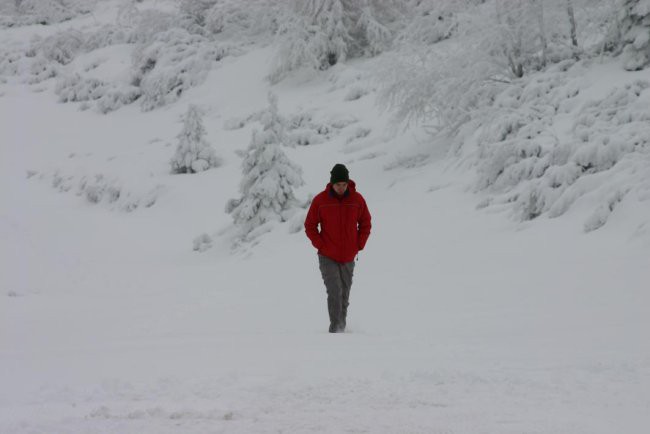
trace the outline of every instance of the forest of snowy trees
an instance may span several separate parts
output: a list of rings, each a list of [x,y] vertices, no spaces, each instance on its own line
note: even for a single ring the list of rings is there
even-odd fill
[[[575,83],[588,63],[610,58],[628,72],[650,68],[650,0],[292,0],[284,2],[269,0],[180,0],[170,1],[122,0],[113,23],[86,26],[81,30],[61,26],[56,32],[0,47],[0,82],[53,83],[60,102],[79,102],[81,108],[106,113],[137,103],[144,112],[177,102],[187,90],[204,82],[207,75],[224,57],[241,55],[256,46],[274,45],[276,53],[267,73],[270,85],[289,79],[297,71],[307,71],[316,78],[338,64],[375,57],[381,61],[373,79],[377,86],[377,103],[393,113],[395,121],[404,125],[426,125],[433,143],[443,143],[449,156],[476,173],[474,187],[492,194],[481,206],[509,204],[518,220],[531,220],[543,214],[553,217],[561,215],[585,192],[603,188],[601,205],[584,225],[587,231],[601,227],[618,202],[637,185],[648,185],[647,155],[650,147],[650,134],[647,95],[650,80],[642,80],[581,108],[568,137],[558,137],[552,129],[553,117],[567,109],[567,101],[576,96]],[[279,217],[292,199],[291,186],[300,185],[299,170],[282,156],[281,146],[289,143],[273,130],[274,120],[264,119],[263,131],[254,135],[244,165],[243,196],[228,207],[236,222],[263,224],[271,216]],[[53,26],[76,17],[89,16],[106,2],[99,0],[0,0],[0,27]],[[172,166],[175,172],[195,172],[218,166],[218,158],[202,141],[201,132],[186,129],[200,126],[197,112],[190,110]],[[93,76],[91,68],[76,63],[79,56],[115,46],[130,46],[130,70],[112,79]],[[274,176],[287,184],[271,198],[261,199],[253,177]],[[615,171],[630,173],[630,182],[620,186],[604,185],[601,174]],[[256,159],[266,153],[289,169],[260,169]],[[278,115],[271,100],[270,117]],[[267,207],[272,213],[261,213],[258,208]]]
[[[55,77],[59,81],[58,92],[63,101],[103,101],[102,112],[139,100],[145,111],[172,102],[189,87],[199,84],[208,70],[223,57],[240,52],[252,41],[267,41],[272,36],[279,49],[269,69],[269,78],[276,83],[296,69],[326,70],[339,62],[388,52],[399,59],[383,78],[386,83],[384,98],[402,119],[453,122],[477,100],[485,82],[507,82],[569,59],[577,60],[605,54],[625,55],[625,67],[630,70],[644,69],[650,63],[649,8],[647,0],[295,0],[284,2],[265,0],[176,0],[164,7],[134,0],[123,0],[114,23],[82,32],[63,28],[54,35],[29,41],[28,47],[3,47],[0,60],[0,72],[4,77],[27,72],[31,83]],[[78,15],[90,14],[102,1],[83,2],[76,0],[1,0],[1,27],[59,23]],[[131,44],[134,48],[130,81],[123,83],[94,82],[72,68],[65,68],[80,54],[117,44]],[[471,92],[449,96],[453,83],[461,83]],[[444,107],[450,96],[461,104]]]

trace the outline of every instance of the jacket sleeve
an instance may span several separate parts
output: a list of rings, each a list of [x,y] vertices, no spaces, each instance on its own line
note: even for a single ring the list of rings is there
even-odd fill
[[[314,199],[311,204],[304,223],[305,231],[307,236],[310,240],[312,244],[316,249],[321,249],[323,242],[318,227],[319,222],[318,209],[317,199]]]
[[[358,246],[359,250],[363,250],[370,235],[372,226],[371,221],[371,215],[369,211],[366,203],[364,199],[362,199],[362,207],[358,222]]]

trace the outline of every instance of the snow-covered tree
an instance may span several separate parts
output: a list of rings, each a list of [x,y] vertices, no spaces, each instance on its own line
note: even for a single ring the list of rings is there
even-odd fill
[[[228,201],[226,212],[232,215],[235,224],[241,228],[244,238],[255,229],[269,222],[276,221],[286,221],[289,211],[298,205],[292,189],[303,185],[302,172],[299,166],[290,161],[282,149],[284,142],[283,127],[278,111],[276,96],[269,94],[269,107],[261,117],[262,131],[254,131],[246,156],[242,164],[243,178],[240,185],[241,198]]]
[[[511,76],[519,78],[523,76],[527,69],[532,68],[536,69],[545,65],[547,49],[547,45],[544,26],[544,5],[538,0],[496,0],[496,7],[495,22],[497,32],[484,40],[484,46],[494,59],[501,64],[504,70],[508,71]]]
[[[605,33],[604,24],[612,13],[611,0],[494,0],[493,20],[476,20],[477,28],[482,36],[481,51],[489,54],[493,61],[512,77],[519,78],[530,72],[542,69],[551,63],[556,63],[569,58],[577,58],[583,53],[601,46],[597,41],[602,39]],[[480,6],[477,10],[485,9]]]
[[[457,127],[470,117],[504,86],[530,73],[549,65],[584,55],[599,55],[607,24],[612,15],[610,0],[497,0],[482,2],[478,0],[425,0],[419,3],[411,22],[399,36],[400,50],[391,53],[382,74],[383,82],[381,101],[394,110],[399,120],[422,121],[447,129]],[[446,39],[445,45],[436,43]]]
[[[272,81],[280,81],[289,71],[303,67],[324,70],[350,57],[356,57],[366,54],[375,55],[388,47],[394,35],[393,26],[400,16],[405,4],[403,0],[293,0],[292,6],[281,23],[278,32],[280,39],[280,50],[270,76]]]
[[[348,30],[350,26],[345,21],[350,21],[350,16],[346,12],[342,0],[306,0],[308,1],[298,3],[297,11],[306,21],[307,25],[311,27],[313,33],[311,37],[312,43],[310,48],[315,52],[315,56],[319,63],[318,68],[325,69],[335,64],[339,61],[344,61],[347,55],[348,49],[348,45],[351,41],[351,37]]]
[[[215,151],[205,139],[206,132],[202,120],[200,109],[194,105],[190,105],[184,117],[182,130],[177,137],[179,141],[175,154],[170,162],[174,173],[194,173],[204,171],[210,168],[220,166],[220,161]]]
[[[624,67],[628,70],[640,70],[650,66],[650,0],[623,0],[619,17],[620,27],[620,45],[623,50]]]

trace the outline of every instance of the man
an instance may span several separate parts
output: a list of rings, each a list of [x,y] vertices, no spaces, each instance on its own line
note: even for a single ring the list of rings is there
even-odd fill
[[[312,244],[318,250],[319,266],[328,296],[328,309],[330,321],[329,333],[345,332],[349,296],[355,263],[354,259],[358,252],[364,248],[369,237],[371,229],[371,217],[364,199],[356,190],[355,182],[350,180],[348,169],[342,164],[336,164],[331,171],[330,184],[313,199],[304,224],[306,233]]]

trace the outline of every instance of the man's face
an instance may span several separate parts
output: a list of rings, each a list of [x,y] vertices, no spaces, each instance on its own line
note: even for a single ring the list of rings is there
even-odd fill
[[[336,193],[340,196],[344,194],[347,189],[348,185],[348,183],[346,182],[340,182],[333,184],[333,188]]]

